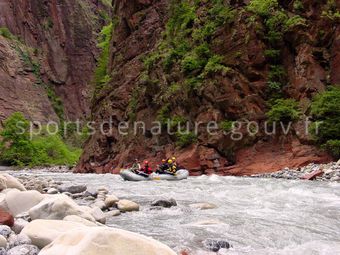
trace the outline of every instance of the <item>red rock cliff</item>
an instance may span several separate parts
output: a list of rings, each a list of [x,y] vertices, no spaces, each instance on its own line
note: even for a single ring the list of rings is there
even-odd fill
[[[288,136],[266,136],[260,132],[254,136],[247,135],[240,141],[235,141],[221,132],[211,136],[202,130],[193,144],[182,149],[176,147],[174,136],[164,134],[154,136],[150,134],[152,122],[160,116],[160,111],[166,103],[172,116],[181,116],[192,122],[207,123],[212,120],[220,122],[226,119],[238,120],[245,119],[262,123],[266,118],[268,96],[267,92],[271,66],[266,55],[268,48],[265,25],[261,18],[256,18],[251,24],[252,16],[246,8],[249,1],[225,1],[225,5],[233,9],[235,14],[233,20],[220,26],[209,40],[210,50],[223,57],[222,64],[229,67],[226,72],[203,78],[203,85],[199,90],[187,92],[186,88],[170,87],[174,84],[185,84],[183,72],[165,72],[163,66],[156,61],[151,69],[146,70],[144,58],[157,50],[166,36],[163,32],[168,21],[171,7],[170,0],[115,0],[114,5],[114,15],[119,21],[114,31],[111,43],[110,62],[111,80],[96,96],[92,108],[93,120],[99,123],[112,119],[114,128],[106,134],[97,133],[88,140],[82,157],[76,171],[102,173],[120,169],[135,158],[150,159],[153,164],[165,157],[175,154],[181,164],[190,169],[193,174],[214,173],[239,175],[275,171],[287,166],[292,167],[300,166],[311,162],[321,162],[331,160],[328,156],[313,146],[310,137],[303,135],[303,123],[298,121]],[[278,61],[286,73],[282,93],[287,97],[299,101],[304,114],[308,116],[308,110],[312,97],[330,84],[340,84],[339,69],[339,45],[340,35],[339,22],[324,15],[328,7],[326,1],[302,0],[300,6],[295,5],[293,1],[279,1],[288,18],[299,14],[303,21],[284,32],[280,48],[281,54]],[[145,134],[123,136],[118,134],[118,122],[133,120],[145,120],[147,130]],[[204,20],[208,3],[202,1],[201,5],[197,7],[195,15]],[[174,95],[166,93],[168,86],[177,91]],[[175,63],[171,70],[178,68]],[[186,23],[189,30],[191,25]]]

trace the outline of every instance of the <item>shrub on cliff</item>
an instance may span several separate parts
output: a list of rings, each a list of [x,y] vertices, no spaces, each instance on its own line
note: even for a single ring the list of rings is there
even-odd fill
[[[317,141],[321,145],[336,157],[339,157],[340,145],[340,88],[336,87],[332,87],[328,90],[318,95],[314,98],[311,108],[311,114],[314,119],[315,123],[312,127],[312,133],[314,134]]]
[[[296,121],[299,117],[301,113],[298,104],[295,100],[291,99],[278,99],[273,102],[273,103],[270,110],[268,111],[267,116],[269,121],[272,122],[278,122],[287,123],[292,121]]]
[[[182,148],[184,148],[196,142],[197,140],[197,135],[192,132],[187,133],[183,133],[183,134],[178,132],[177,134],[176,132],[176,139],[177,137],[176,145]]]
[[[80,149],[73,149],[67,146],[59,135],[52,135],[45,132],[42,134],[33,136],[31,140],[30,131],[30,125],[27,119],[26,120],[22,113],[14,113],[4,122],[3,129],[0,133],[1,138],[0,147],[0,162],[10,165],[28,166],[49,165],[74,165],[77,161],[80,155],[81,151]]]

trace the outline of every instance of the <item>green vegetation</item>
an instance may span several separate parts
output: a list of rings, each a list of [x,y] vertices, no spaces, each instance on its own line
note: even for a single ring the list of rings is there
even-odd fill
[[[28,120],[20,113],[14,113],[4,122],[3,129],[0,133],[1,140],[0,145],[0,161],[5,164],[23,166],[54,165],[74,165],[79,158],[81,151],[80,149],[75,149],[71,148],[65,144],[59,135],[49,135],[46,133],[40,135],[31,137],[29,132],[30,126]]]
[[[301,113],[300,108],[299,110],[298,102],[292,99],[278,99],[273,102],[273,103],[270,110],[267,114],[268,120],[271,122],[278,122],[287,123],[289,122],[298,120]]]
[[[182,133],[184,134],[178,133],[176,133],[176,145],[182,148],[184,148],[196,142],[197,142],[197,135],[192,132],[187,132],[189,133]]]
[[[325,8],[322,13],[322,16],[331,20],[337,23],[340,22],[340,12],[337,6],[336,0],[327,0],[327,4],[326,4]]]
[[[221,121],[219,124],[219,128],[221,129],[225,132],[230,132],[233,128],[234,122],[229,120],[223,120],[225,121]]]
[[[337,158],[339,157],[340,141],[340,88],[336,87],[332,87],[327,91],[320,94],[315,97],[311,106],[311,114],[315,121],[314,125],[312,127],[312,131],[315,137],[316,141],[333,154]]]
[[[2,36],[8,39],[13,39],[16,37],[7,29],[9,28],[4,27],[0,27],[0,36]]]

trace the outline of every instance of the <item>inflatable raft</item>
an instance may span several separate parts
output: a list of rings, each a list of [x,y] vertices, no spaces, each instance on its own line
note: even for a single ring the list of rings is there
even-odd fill
[[[150,177],[145,177],[141,175],[137,174],[133,172],[129,169],[124,169],[126,170],[121,170],[120,175],[124,180],[129,181],[144,181],[161,180],[176,181],[180,180],[187,179],[189,175],[189,171],[184,169],[178,170],[176,173],[176,175],[162,174],[158,174],[154,173],[149,176]]]

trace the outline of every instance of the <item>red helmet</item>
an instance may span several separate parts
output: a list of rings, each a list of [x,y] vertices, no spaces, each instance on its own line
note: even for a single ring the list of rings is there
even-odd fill
[[[144,161],[144,164],[147,165],[150,163],[148,161]]]

